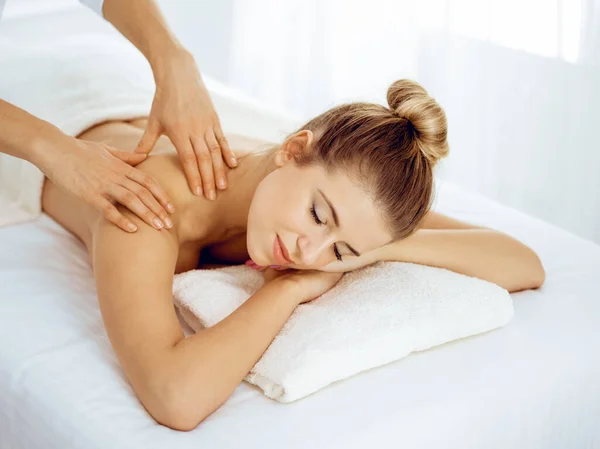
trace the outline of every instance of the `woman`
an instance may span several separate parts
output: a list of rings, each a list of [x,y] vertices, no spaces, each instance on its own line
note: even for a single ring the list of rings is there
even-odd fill
[[[239,167],[229,173],[230,187],[213,202],[193,195],[187,186],[185,175],[168,139],[161,138],[156,146],[159,152],[137,166],[157,179],[166,189],[175,207],[172,227],[157,231],[120,205],[119,210],[140,229],[134,235],[123,232],[86,203],[46,181],[43,196],[43,210],[84,242],[92,258],[101,313],[111,342],[124,371],[144,406],[158,422],[179,430],[190,430],[223,404],[261,356],[298,304],[314,299],[332,287],[344,272],[382,260],[401,260],[443,267],[488,280],[513,291],[541,286],[545,273],[534,251],[501,232],[475,226],[429,211],[433,187],[433,167],[438,159],[448,154],[446,119],[443,111],[418,83],[400,79],[387,90],[389,108],[364,102],[337,106],[308,122],[278,146],[244,154],[238,151]],[[279,265],[291,271],[266,270],[267,283],[227,318],[185,339],[171,301],[173,275],[207,263],[238,264],[250,259],[260,267]],[[144,119],[98,125],[78,137],[122,148],[134,149],[146,124]]]

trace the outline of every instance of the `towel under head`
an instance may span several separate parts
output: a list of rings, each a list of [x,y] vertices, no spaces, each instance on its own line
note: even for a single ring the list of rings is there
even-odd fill
[[[265,395],[280,402],[290,402],[310,394],[332,383],[360,372],[398,360],[415,351],[423,350],[454,340],[498,328],[509,322],[514,313],[511,295],[506,290],[492,283],[443,269],[402,262],[380,262],[344,275],[338,284],[319,298],[298,306],[265,352],[244,380],[260,387]],[[177,275],[174,281],[174,302],[186,323],[194,330],[212,326],[228,316],[263,285],[263,274],[244,265],[208,270],[195,270]]]

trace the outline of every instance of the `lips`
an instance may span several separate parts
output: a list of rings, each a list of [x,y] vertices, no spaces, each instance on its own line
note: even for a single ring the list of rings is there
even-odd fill
[[[285,265],[293,263],[289,256],[289,254],[285,246],[277,234],[273,244],[273,253],[276,261],[281,265]]]

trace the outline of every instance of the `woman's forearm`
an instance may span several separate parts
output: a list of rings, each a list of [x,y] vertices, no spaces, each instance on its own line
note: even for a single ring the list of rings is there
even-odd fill
[[[45,163],[52,158],[53,149],[57,147],[62,140],[72,139],[53,125],[30,114],[26,111],[5,101],[0,100],[0,152],[29,161],[45,172]]]
[[[214,326],[202,330],[193,335],[178,342],[165,361],[169,368],[172,386],[177,398],[171,400],[181,412],[178,427],[185,429],[193,428],[225,402],[260,358],[289,318],[299,302],[293,286],[281,280],[276,279],[261,288],[232,313]]]
[[[539,258],[533,250],[506,234],[491,229],[480,228],[476,229],[420,229],[406,239],[395,242],[383,248],[381,259],[408,262],[448,269],[452,271],[492,282],[512,292],[541,286],[544,281],[545,273]]]
[[[167,75],[170,69],[172,59],[188,54],[169,28],[156,3],[152,0],[104,0],[103,11],[104,17],[124,36],[141,51],[151,65],[157,84],[161,77]]]

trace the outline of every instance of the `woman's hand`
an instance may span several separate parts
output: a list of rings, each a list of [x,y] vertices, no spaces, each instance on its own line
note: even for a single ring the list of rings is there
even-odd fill
[[[310,301],[322,295],[336,285],[343,275],[343,273],[333,273],[316,270],[297,270],[293,269],[283,270],[278,270],[270,268],[263,269],[264,274],[265,284],[275,280],[292,283],[295,287],[294,289],[295,299],[299,304]]]
[[[266,279],[272,276],[275,278],[269,271],[276,272],[276,278],[282,278],[293,283],[296,287],[296,298],[299,304],[311,301],[324,294],[336,285],[343,275],[343,273],[337,273],[325,272],[317,270],[291,270],[279,271],[269,268],[265,272]]]
[[[101,143],[82,140],[67,136],[54,151],[48,151],[40,167],[46,176],[53,182],[86,202],[103,214],[105,218],[127,232],[135,232],[137,227],[123,216],[114,205],[113,201],[122,204],[151,226],[160,229],[164,226],[172,227],[172,223],[165,209],[173,213],[174,209],[169,197],[153,177],[133,167],[146,159],[147,154],[138,154],[117,150]]]
[[[215,177],[217,186],[221,189],[228,187],[223,159],[232,168],[237,166],[237,161],[224,136],[219,119],[192,55],[184,51],[176,53],[168,65],[168,69],[160,73],[155,72],[156,90],[146,129],[135,151],[137,153],[150,153],[161,135],[165,134],[170,138],[178,153],[187,180],[191,190],[197,195],[204,193],[207,198],[212,200],[216,198]]]

